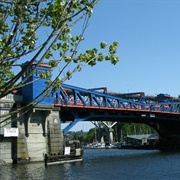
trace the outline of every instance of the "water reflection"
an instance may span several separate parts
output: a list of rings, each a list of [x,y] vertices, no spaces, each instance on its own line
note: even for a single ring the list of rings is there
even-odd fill
[[[178,152],[173,153],[169,152],[163,153],[159,151],[141,150],[105,150],[85,150],[84,156],[84,160],[82,162],[78,162],[68,163],[56,165],[52,165],[45,167],[44,163],[36,163],[16,165],[0,166],[0,179],[5,180],[76,180],[74,179],[83,180],[89,180],[96,179],[101,180],[101,179],[105,180],[114,179],[112,180],[121,179],[121,180],[126,179],[176,179],[180,177],[179,165],[180,153]]]

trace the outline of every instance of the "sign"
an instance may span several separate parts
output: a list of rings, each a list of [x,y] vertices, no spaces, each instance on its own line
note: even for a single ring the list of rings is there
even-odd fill
[[[19,134],[18,129],[18,128],[4,128],[4,137],[18,137],[18,132]]]
[[[65,150],[64,155],[70,155],[70,147],[65,147]]]

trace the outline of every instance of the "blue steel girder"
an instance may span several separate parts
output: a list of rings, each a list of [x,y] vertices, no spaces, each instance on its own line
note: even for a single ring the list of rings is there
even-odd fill
[[[135,101],[114,96],[110,95],[106,93],[102,93],[90,90],[77,87],[65,84],[61,84],[63,85],[57,90],[55,100],[53,105],[56,106],[64,106],[68,107],[73,106],[79,108],[77,107],[92,108],[113,108],[117,110],[122,109],[126,109],[130,110],[134,109],[142,111],[144,110],[149,111],[158,111],[163,113],[164,112],[180,113],[180,102],[158,102],[150,103]]]
[[[56,93],[56,97],[54,103],[57,107],[58,103],[60,106],[65,105],[83,106],[87,106],[96,107],[96,106],[101,107],[121,108],[131,108],[132,106],[136,109],[138,109],[141,105],[142,107],[142,103],[113,96],[103,93],[101,93],[81,88],[68,85],[62,84],[62,86]]]
[[[180,103],[178,102],[166,102],[168,103],[163,102],[161,103],[157,103],[145,104],[145,110],[150,110],[164,112],[170,112],[179,113],[180,115]]]
[[[85,120],[80,118],[79,119],[75,119],[75,120],[70,122],[70,124],[69,124],[65,127],[63,131],[64,135],[67,134],[68,131],[79,122]]]
[[[135,100],[124,99],[119,97],[110,95],[106,93],[102,93],[65,84],[61,84],[63,85],[56,91],[56,96],[54,100],[54,106],[61,107],[60,117],[63,122],[72,121],[65,131],[75,125],[78,121],[119,121],[123,122],[123,120],[128,122],[132,122],[147,123],[147,119],[150,122],[155,122],[165,120],[171,120],[180,121],[180,102],[171,102],[173,101],[165,102],[157,102],[149,103],[145,101],[140,102]]]
[[[102,121],[121,122],[126,122],[143,123],[147,124],[152,123],[157,123],[167,122],[172,123],[170,122],[180,121],[180,116],[176,114],[172,114],[168,112],[163,113],[163,114],[157,111],[139,111],[135,109],[131,110],[126,110],[121,109],[117,111],[112,109],[96,109],[88,108],[90,109],[82,108],[76,108],[72,106],[73,107],[61,107],[60,115],[60,119],[64,122],[71,122],[69,126],[63,131],[66,132],[78,122],[83,121]]]

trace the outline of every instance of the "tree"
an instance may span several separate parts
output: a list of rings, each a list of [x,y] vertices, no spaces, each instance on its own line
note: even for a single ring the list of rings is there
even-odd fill
[[[145,124],[137,123],[117,123],[116,126],[117,126],[118,136],[120,139],[121,135],[125,136],[130,135],[135,135],[146,134],[150,134],[155,133],[155,130],[151,127]],[[124,134],[121,134],[122,133]]]
[[[20,0],[4,0],[0,2],[0,76],[1,80],[0,85],[0,98],[25,85],[24,83],[26,80],[36,69],[42,62],[50,65],[53,70],[60,69],[59,72],[53,81],[51,79],[47,84],[47,88],[43,91],[48,91],[50,87],[55,91],[59,86],[63,82],[71,77],[73,73],[80,71],[86,65],[94,66],[98,62],[105,60],[109,61],[113,64],[115,64],[120,60],[116,55],[116,51],[118,46],[118,42],[112,42],[112,44],[108,46],[106,42],[100,42],[99,48],[95,48],[89,49],[84,52],[79,52],[79,45],[84,39],[84,34],[88,26],[89,20],[93,12],[93,11],[99,0],[26,0],[28,1]],[[35,68],[30,71],[28,76],[23,80],[20,79],[22,75],[31,65],[35,60],[37,63]],[[13,73],[13,66],[20,66],[28,60],[24,69],[19,68],[17,73]],[[78,29],[83,29],[79,33],[74,35],[73,28],[76,24],[83,27]],[[41,77],[47,79],[52,76],[53,72],[46,74],[42,74]],[[68,68],[71,64],[71,70]],[[43,96],[46,93],[42,92]]]
[[[91,128],[93,129],[90,129],[87,135],[86,142],[92,142],[97,139],[96,138],[95,136],[97,136],[95,134],[96,128]]]

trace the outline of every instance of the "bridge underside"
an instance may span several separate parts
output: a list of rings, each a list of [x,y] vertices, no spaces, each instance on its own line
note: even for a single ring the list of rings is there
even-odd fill
[[[143,123],[148,125],[154,128],[158,133],[160,137],[160,140],[158,146],[159,149],[172,149],[179,148],[180,150],[180,123],[179,125],[180,118],[178,115],[174,114],[163,113],[153,112],[142,111],[132,110],[133,111],[125,110],[120,111],[122,110],[115,111],[117,110],[97,109],[73,108],[69,108],[61,107],[60,116],[62,122],[71,122],[71,124],[66,128],[64,129],[65,133],[71,128],[78,122],[83,121],[101,121],[122,122]]]
[[[159,130],[160,138],[158,146],[159,149],[180,149],[180,125],[178,121],[166,121],[164,122],[159,122]]]
[[[180,121],[180,119],[179,115],[173,114],[164,113],[152,112],[145,111],[131,110],[115,110],[99,109],[95,109],[75,108],[69,108],[61,107],[60,116],[62,122],[73,121],[75,121],[77,119],[81,119],[84,121],[110,121],[118,121],[122,122],[123,121],[127,122],[146,123],[153,123],[170,122],[168,121],[173,122]]]

